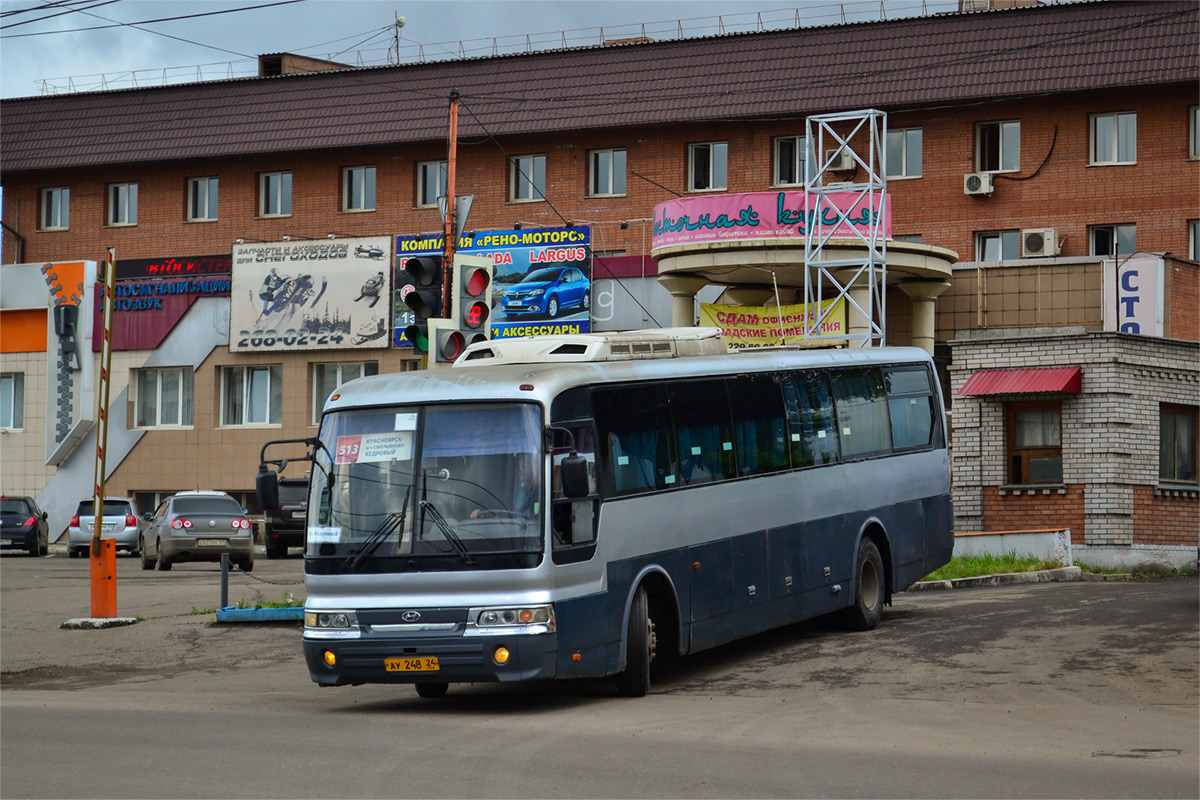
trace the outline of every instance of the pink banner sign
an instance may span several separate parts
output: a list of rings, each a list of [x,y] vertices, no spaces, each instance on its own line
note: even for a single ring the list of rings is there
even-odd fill
[[[814,225],[817,195],[810,198],[810,210],[806,218],[804,191],[784,191],[676,198],[656,205],[654,213],[652,249],[684,244],[739,241],[785,237],[804,237]],[[825,194],[827,202],[820,210],[820,220],[826,228],[822,233],[840,237],[867,236],[873,219],[878,219],[880,210],[871,208],[869,195],[851,192]],[[890,196],[886,196],[883,208],[883,236],[891,238]]]

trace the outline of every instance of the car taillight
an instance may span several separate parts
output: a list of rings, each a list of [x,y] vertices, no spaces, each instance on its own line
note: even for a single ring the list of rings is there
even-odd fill
[[[187,519],[181,519],[177,518],[171,522],[171,527],[175,529],[189,529],[193,527],[192,521]]]
[[[132,527],[137,525],[136,519],[133,515],[127,514],[125,518],[125,527]]]
[[[36,524],[37,519],[35,516],[31,516],[23,522],[23,526],[32,526]]]
[[[234,529],[241,529],[250,530],[250,524],[249,519],[236,519],[231,522],[231,527]]]
[[[80,527],[80,515],[76,515],[71,518],[69,525],[71,527]]]

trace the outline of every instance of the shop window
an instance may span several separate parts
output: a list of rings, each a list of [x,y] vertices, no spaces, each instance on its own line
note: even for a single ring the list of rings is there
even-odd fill
[[[1197,461],[1200,440],[1199,409],[1193,406],[1170,405],[1164,404],[1160,408],[1160,443],[1159,480],[1163,482],[1194,484],[1200,482]]]
[[[689,146],[689,176],[688,191],[699,191],[722,190],[727,189],[727,142],[712,142],[711,143],[693,144]]]
[[[1038,484],[1060,484],[1062,480],[1061,400],[1013,402],[1007,405],[1007,423],[1008,483],[1017,485]]]

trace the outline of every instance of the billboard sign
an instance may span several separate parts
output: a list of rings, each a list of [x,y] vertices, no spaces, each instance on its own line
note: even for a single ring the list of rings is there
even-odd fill
[[[592,256],[589,226],[516,230],[482,231],[460,237],[457,249],[459,253],[489,257],[494,265],[491,332],[493,338],[518,338],[527,336],[584,333],[590,331]],[[403,266],[409,257],[443,254],[443,236],[435,234],[397,237],[396,291],[404,281]],[[394,323],[396,344],[408,344],[402,338],[404,304],[397,299]]]
[[[388,347],[391,243],[388,237],[235,245],[233,251],[230,346],[231,352],[268,352],[383,347]]]
[[[846,300],[829,299],[821,302],[822,310],[834,305],[821,324],[821,332],[812,338],[804,339],[805,325],[815,322],[815,308],[810,312],[806,303],[777,306],[733,306],[704,303],[700,305],[700,327],[721,327],[723,340],[731,347],[739,349],[785,345],[812,346],[827,346],[829,342],[821,340],[821,336],[844,336],[846,329]]]

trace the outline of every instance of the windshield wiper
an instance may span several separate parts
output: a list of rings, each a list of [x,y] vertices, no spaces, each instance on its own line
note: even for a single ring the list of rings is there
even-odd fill
[[[433,504],[427,500],[420,500],[420,506],[442,534],[450,543],[468,566],[473,566],[477,563],[471,556],[460,538]]]
[[[398,529],[403,531],[411,490],[411,486],[406,490],[401,512],[389,512],[377,527],[347,559],[344,568],[348,571],[355,571],[367,557],[373,554],[392,532]]]

